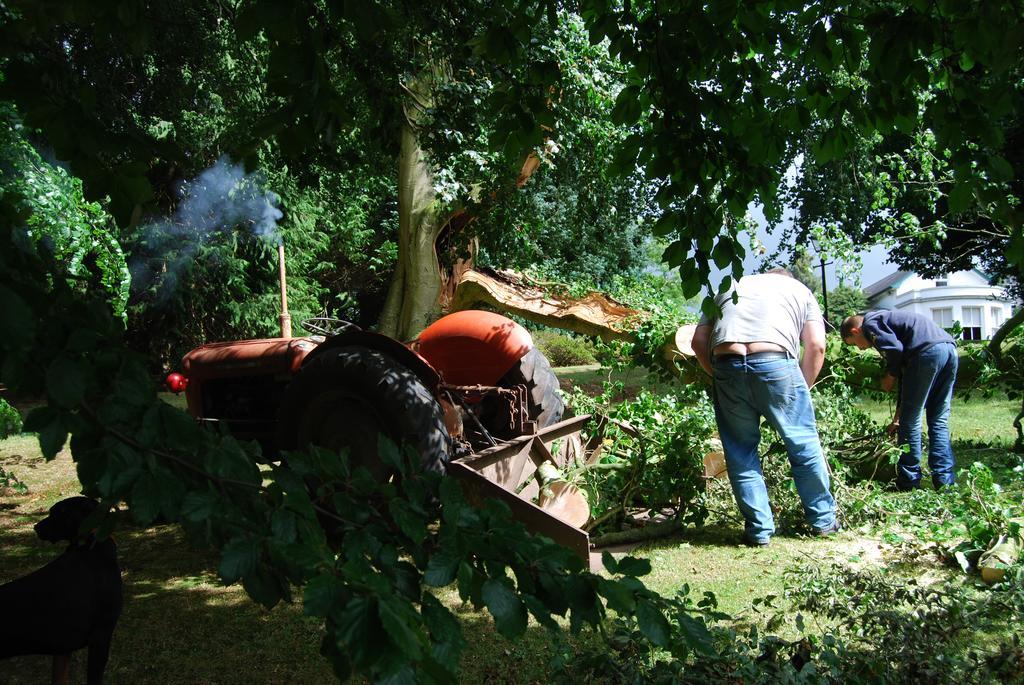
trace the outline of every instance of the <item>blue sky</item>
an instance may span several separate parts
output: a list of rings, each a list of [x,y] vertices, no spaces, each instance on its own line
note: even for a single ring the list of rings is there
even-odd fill
[[[859,286],[862,288],[898,270],[895,264],[887,263],[888,253],[883,246],[878,245],[860,253],[862,264],[859,273]],[[787,219],[770,236],[766,230],[766,222],[759,208],[752,208],[751,214],[758,223],[757,237],[767,249],[766,255],[773,253],[780,243],[780,237],[784,230]],[[746,273],[754,273],[761,265],[762,255],[748,253],[744,261],[744,269]],[[836,270],[839,265],[834,263],[826,266],[826,278],[829,289],[835,287],[839,282]],[[711,281],[716,284],[720,281],[725,272],[712,266]],[[816,266],[819,262],[817,254],[811,253]],[[854,285],[848,277],[847,285]],[[833,260],[826,254],[826,261]]]

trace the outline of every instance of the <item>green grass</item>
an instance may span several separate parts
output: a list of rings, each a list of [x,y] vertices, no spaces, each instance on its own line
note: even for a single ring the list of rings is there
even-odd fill
[[[642,388],[658,393],[669,392],[679,387],[678,382],[661,378],[646,369],[637,367],[612,371],[599,365],[580,366],[555,368],[555,372],[559,379],[562,390],[567,391],[577,387],[588,394],[595,395],[601,392],[606,381],[622,382],[625,396],[633,396]]]
[[[959,397],[955,397],[952,404],[950,420],[950,435],[954,442],[978,442],[1011,446],[1016,437],[1013,420],[1020,408],[1020,401],[997,398],[984,399],[976,397],[967,402]],[[860,398],[857,402],[858,406],[880,423],[887,424],[893,416],[894,404],[888,401],[882,401],[869,398]]]
[[[164,525],[140,530],[125,514],[116,534],[125,585],[125,608],[117,631],[107,673],[107,683],[320,683],[334,680],[329,665],[319,655],[320,623],[302,615],[300,604],[283,605],[267,612],[250,601],[239,586],[223,587],[216,578],[217,556],[210,551],[190,547],[177,527]],[[882,542],[880,531],[866,527],[821,540],[783,529],[766,549],[750,549],[737,544],[741,526],[727,493],[715,524],[647,544],[631,553],[650,559],[653,570],[644,583],[663,594],[672,594],[687,586],[696,600],[707,590],[716,594],[720,608],[744,624],[762,625],[766,617],[753,609],[753,600],[781,592],[784,572],[798,564],[831,562],[879,568],[932,577],[953,573],[933,557],[923,557],[906,566],[898,549]],[[34,537],[31,527],[54,501],[79,492],[72,461],[66,451],[50,462],[43,461],[33,436],[19,436],[0,442],[0,464],[28,485],[28,494],[0,493],[0,546],[3,550],[0,583],[21,575],[50,560],[58,550]],[[523,639],[512,643],[497,634],[488,615],[462,603],[454,589],[446,588],[437,594],[460,618],[469,646],[462,662],[462,683],[548,683],[548,663],[553,654],[550,636],[533,623]],[[1011,466],[1016,462],[1001,445],[1012,438],[1012,402],[957,402],[953,412],[953,431],[962,464],[974,459]],[[48,680],[49,658],[23,657],[0,662],[0,683],[36,683]],[[597,385],[606,375],[589,367],[559,373],[567,384]],[[634,390],[653,382],[644,372],[613,375]],[[888,406],[867,402],[861,405],[879,420],[887,419]],[[74,656],[73,681],[84,681],[84,652]],[[795,628],[790,623],[778,629],[778,635],[796,637]],[[997,443],[994,447],[966,441]]]

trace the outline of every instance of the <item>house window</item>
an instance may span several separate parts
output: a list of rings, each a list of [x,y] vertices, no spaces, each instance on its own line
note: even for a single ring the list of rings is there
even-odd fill
[[[946,287],[948,284],[948,275],[943,275],[936,278],[935,283],[935,287]]]
[[[1003,324],[1003,307],[991,307],[990,311],[993,333]]]
[[[933,321],[939,326],[945,329],[953,328],[952,308],[933,308],[931,310]]]
[[[963,332],[962,336],[964,340],[981,340],[982,322],[982,307],[968,307],[966,306],[962,308],[962,318],[961,323]]]

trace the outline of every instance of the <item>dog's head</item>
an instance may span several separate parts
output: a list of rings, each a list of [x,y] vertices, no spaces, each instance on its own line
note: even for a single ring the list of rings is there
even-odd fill
[[[59,501],[51,507],[47,517],[37,523],[34,528],[40,539],[51,542],[68,541],[75,545],[79,536],[79,530],[82,523],[97,507],[98,503],[93,499],[82,496],[76,496]]]

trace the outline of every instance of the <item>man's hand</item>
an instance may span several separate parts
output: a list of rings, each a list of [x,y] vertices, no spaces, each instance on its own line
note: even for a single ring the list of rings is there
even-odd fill
[[[890,437],[896,435],[898,431],[900,425],[898,416],[893,418],[889,425],[887,427],[887,432]]]
[[[894,388],[897,378],[890,374],[886,374],[881,380],[881,390],[888,392]]]

